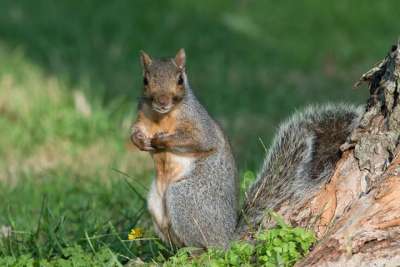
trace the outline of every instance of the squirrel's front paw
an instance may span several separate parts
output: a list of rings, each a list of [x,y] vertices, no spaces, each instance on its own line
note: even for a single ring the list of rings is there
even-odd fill
[[[155,149],[151,146],[151,143],[150,138],[147,138],[142,131],[138,130],[135,130],[131,135],[131,140],[140,150],[145,151],[151,151]]]
[[[165,149],[167,146],[166,142],[169,135],[168,134],[164,132],[159,132],[161,133],[156,133],[151,140],[151,146],[157,149]]]

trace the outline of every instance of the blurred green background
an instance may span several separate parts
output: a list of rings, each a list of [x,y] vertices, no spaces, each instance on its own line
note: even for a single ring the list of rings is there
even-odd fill
[[[307,104],[340,101],[363,104],[369,92],[364,88],[352,91],[352,85],[362,74],[383,57],[400,35],[398,24],[400,5],[398,0],[386,1],[257,1],[253,0],[219,1],[130,1],[66,0],[62,1],[36,0],[0,0],[0,215],[0,224],[14,229],[16,238],[0,244],[0,256],[18,257],[25,254],[42,260],[56,256],[66,257],[63,249],[77,243],[90,252],[106,245],[122,261],[136,256],[153,257],[157,252],[150,241],[125,242],[127,230],[138,224],[149,226],[143,198],[152,170],[152,165],[147,155],[137,152],[127,141],[130,124],[135,115],[136,99],[141,90],[141,72],[137,53],[142,49],[154,56],[173,56],[181,46],[186,49],[188,75],[192,86],[202,103],[223,126],[232,143],[240,170],[257,170],[265,153],[260,139],[268,145],[280,121]]]

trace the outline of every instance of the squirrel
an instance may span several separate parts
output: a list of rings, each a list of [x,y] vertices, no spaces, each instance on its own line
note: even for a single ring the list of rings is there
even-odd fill
[[[189,84],[185,68],[186,58],[185,51],[181,48],[174,58],[164,59],[154,59],[142,50],[140,57],[143,70],[143,91],[139,101],[137,118],[132,127],[131,141],[142,151],[147,151],[151,154],[156,170],[156,176],[152,183],[148,196],[147,202],[148,208],[153,220],[156,232],[162,240],[176,247],[186,246],[203,248],[210,247],[222,247],[227,248],[235,230],[238,215],[239,181],[235,161],[228,141],[220,127],[211,117],[195,96]]]
[[[308,107],[303,111],[297,112],[279,127],[278,133],[273,140],[257,178],[248,190],[240,215],[238,211],[238,201],[239,195],[237,170],[228,140],[219,127],[195,97],[189,86],[185,68],[185,53],[182,48],[173,59],[157,60],[142,52],[141,57],[144,76],[144,92],[139,104],[138,118],[133,127],[131,138],[139,149],[151,152],[156,168],[156,177],[152,184],[148,197],[148,207],[152,216],[157,233],[162,239],[178,247],[187,246],[207,248],[212,247],[228,247],[231,240],[260,225],[267,209],[274,209],[284,202],[293,203],[317,189],[329,179],[340,156],[340,147],[358,125],[363,111],[361,107],[342,104],[330,104]]]

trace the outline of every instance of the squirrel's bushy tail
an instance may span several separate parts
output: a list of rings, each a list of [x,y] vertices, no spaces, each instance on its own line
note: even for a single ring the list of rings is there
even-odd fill
[[[358,124],[362,111],[361,107],[357,108],[350,105],[341,104],[337,105],[330,104],[322,106],[312,106],[302,112],[298,112],[281,125],[278,133],[272,143],[256,180],[247,193],[237,231],[239,235],[251,227],[257,227],[265,215],[267,210],[276,209],[283,203],[293,203],[317,189],[324,182],[329,179],[340,156],[340,146],[344,143],[351,132]]]

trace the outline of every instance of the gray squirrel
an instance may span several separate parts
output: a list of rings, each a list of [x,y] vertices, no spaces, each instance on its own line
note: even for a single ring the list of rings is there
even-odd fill
[[[143,68],[143,80],[144,90],[139,103],[137,119],[132,128],[131,140],[140,150],[149,151],[154,161],[156,175],[148,195],[148,208],[152,216],[156,231],[162,240],[177,247],[185,246],[198,247],[227,247],[235,230],[238,214],[238,178],[236,166],[230,145],[222,130],[197,100],[189,86],[185,68],[186,55],[182,48],[173,59],[153,59],[144,52],[141,53],[141,61]]]
[[[357,126],[362,110],[350,105],[335,105],[316,106],[297,113],[280,126],[278,133],[273,141],[258,177],[249,190],[240,217],[238,208],[239,190],[239,183],[236,165],[229,142],[220,127],[210,116],[196,98],[189,85],[185,68],[186,56],[182,48],[173,59],[153,59],[143,51],[140,56],[143,69],[143,92],[139,102],[137,119],[132,127],[131,141],[140,149],[150,153],[154,161],[156,172],[148,197],[148,208],[153,219],[156,231],[162,240],[177,247],[187,246],[204,248],[213,247],[227,248],[233,237],[260,223],[267,209],[272,208],[283,201],[294,201],[314,190],[330,177],[336,162],[340,156],[340,145],[344,143],[352,130]],[[247,222],[237,224],[243,220]]]

